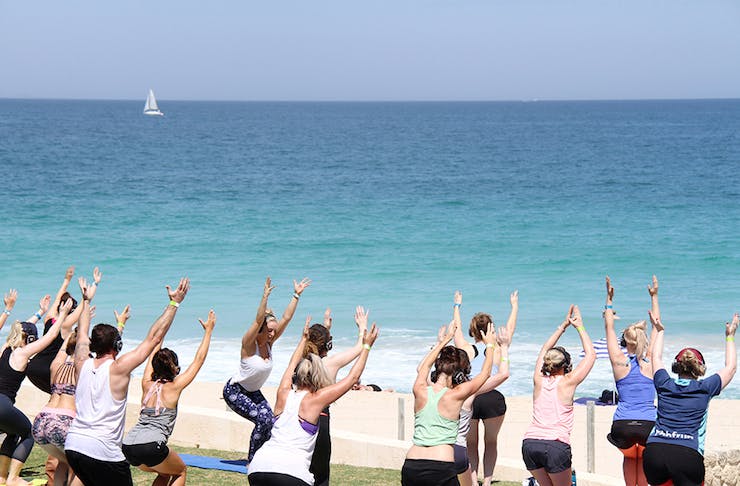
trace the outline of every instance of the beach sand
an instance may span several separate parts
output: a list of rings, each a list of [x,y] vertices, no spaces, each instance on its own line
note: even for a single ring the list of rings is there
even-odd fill
[[[332,463],[400,469],[413,432],[413,397],[409,394],[383,392],[351,391],[331,406],[331,427],[333,447]],[[171,439],[174,444],[212,449],[246,451],[252,424],[228,409],[222,397],[223,383],[195,382],[183,392],[180,402],[178,420]],[[610,429],[614,406],[597,406],[594,410],[594,474],[587,474],[587,406],[576,405],[575,427],[572,436],[573,463],[581,485],[623,485],[621,467],[622,457],[619,451],[606,441],[606,435]],[[498,479],[517,481],[528,476],[521,459],[521,443],[523,434],[531,419],[532,401],[530,396],[507,397],[508,410],[499,438],[499,458],[494,476]],[[711,402],[707,436],[707,454],[740,448],[740,424],[733,418],[740,405],[737,400],[716,399]],[[45,404],[49,397],[25,383],[19,393],[17,406],[32,418]],[[139,379],[132,379],[128,403],[126,429],[134,425],[139,414],[141,391]],[[275,388],[266,388],[262,391],[270,402],[274,404]]]

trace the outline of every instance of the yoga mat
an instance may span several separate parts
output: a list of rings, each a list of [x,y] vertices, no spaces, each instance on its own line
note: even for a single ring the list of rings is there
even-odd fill
[[[179,454],[186,465],[206,469],[210,469],[241,473],[242,474],[247,474],[247,462],[244,460],[228,460],[216,457],[205,456],[186,454]]]

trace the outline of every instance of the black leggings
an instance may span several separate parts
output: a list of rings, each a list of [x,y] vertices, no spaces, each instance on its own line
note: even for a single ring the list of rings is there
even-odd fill
[[[455,469],[454,462],[450,462],[421,459],[406,459],[403,465],[401,473],[401,482],[402,486],[460,486]]]
[[[646,478],[651,485],[659,485],[671,480],[674,486],[698,486],[704,483],[705,469],[702,455],[697,451],[688,447],[671,444],[653,442],[647,444],[643,457],[643,468]]]
[[[304,481],[288,474],[264,472],[256,472],[248,475],[249,486],[311,486]]]
[[[320,415],[319,420],[319,425],[316,443],[309,470],[314,476],[315,481],[313,486],[328,486],[330,477],[331,440],[330,435],[330,422],[329,407],[327,406]]]
[[[0,394],[0,431],[5,432],[7,434],[5,439],[0,447],[0,455],[12,458],[21,462],[25,463],[30,453],[34,443],[31,431],[31,423],[27,417],[19,410],[14,405],[10,398],[3,394]]]

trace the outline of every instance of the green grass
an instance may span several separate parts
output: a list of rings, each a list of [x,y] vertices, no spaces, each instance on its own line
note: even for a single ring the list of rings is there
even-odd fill
[[[333,465],[331,469],[331,479],[332,485],[341,486],[348,485],[379,486],[396,486],[400,484],[400,470],[395,470],[339,465]],[[188,467],[187,483],[192,485],[227,486],[238,484],[247,485],[247,476],[242,474],[211,470],[205,470],[193,467]],[[45,478],[44,465],[47,457],[42,448],[35,446],[22,472],[22,476],[27,479]],[[230,460],[242,458],[245,453],[193,448],[178,447],[174,445],[173,449],[181,453],[215,456]],[[136,468],[131,468],[135,486],[149,486],[156,476],[151,473],[145,473]],[[497,486],[517,486],[519,483],[509,482],[496,482]]]

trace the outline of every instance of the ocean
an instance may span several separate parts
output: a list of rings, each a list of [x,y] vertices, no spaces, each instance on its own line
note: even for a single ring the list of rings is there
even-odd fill
[[[666,329],[665,361],[688,343],[703,350],[711,372],[723,366],[724,324],[740,307],[740,190],[736,181],[740,159],[740,100],[670,101],[405,103],[213,102],[160,101],[165,118],[142,116],[143,101],[0,100],[0,155],[5,195],[0,220],[0,291],[17,288],[20,296],[13,318],[32,314],[41,295],[55,293],[69,264],[89,279],[96,264],[103,271],[95,321],[113,321],[113,311],[131,303],[133,316],[124,334],[127,349],[141,339],[168,300],[163,286],[189,275],[193,285],[165,341],[187,364],[202,335],[197,319],[213,308],[218,316],[214,341],[199,380],[225,381],[238,367],[240,337],[253,319],[266,275],[277,285],[269,303],[280,313],[291,298],[293,279],[312,278],[292,323],[274,348],[276,367],[268,383],[277,384],[308,313],[319,323],[327,305],[334,313],[334,350],[352,345],[356,335],[354,306],[365,305],[382,330],[362,380],[408,392],[418,363],[451,316],[453,291],[462,290],[464,328],[475,311],[490,312],[498,325],[507,322],[510,291],[520,290],[519,324],[511,349],[511,378],[501,387],[505,394],[529,394],[535,354],[573,302],[579,305],[591,337],[603,338],[604,275],[610,275],[616,290],[615,305],[625,324],[648,317],[649,299],[646,287],[654,273],[660,278],[660,300]],[[614,386],[608,361],[600,359],[577,395],[596,395]],[[577,332],[569,330],[561,342],[577,354]],[[723,395],[740,399],[740,384],[734,382]]]

